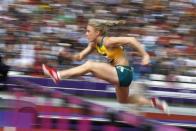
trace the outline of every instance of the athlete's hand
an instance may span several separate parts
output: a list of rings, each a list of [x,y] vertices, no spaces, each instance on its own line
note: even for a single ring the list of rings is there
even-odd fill
[[[141,64],[144,65],[148,65],[150,62],[150,56],[147,54],[142,57],[142,60]]]
[[[72,54],[68,51],[64,49],[65,50],[61,50],[59,53],[59,55],[67,59],[71,59],[72,58]]]

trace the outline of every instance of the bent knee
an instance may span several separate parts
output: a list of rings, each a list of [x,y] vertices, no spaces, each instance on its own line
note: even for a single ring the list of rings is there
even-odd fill
[[[86,61],[84,64],[90,71],[90,68],[91,70],[94,64],[94,62],[90,60]]]

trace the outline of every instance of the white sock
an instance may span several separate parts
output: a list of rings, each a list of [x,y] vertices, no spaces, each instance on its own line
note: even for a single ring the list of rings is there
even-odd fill
[[[57,70],[57,75],[59,79],[60,81],[61,79],[61,77],[59,72]]]

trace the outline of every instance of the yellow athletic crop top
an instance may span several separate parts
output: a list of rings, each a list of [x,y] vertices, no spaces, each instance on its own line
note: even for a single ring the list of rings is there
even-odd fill
[[[112,61],[117,59],[123,56],[124,56],[124,54],[123,47],[119,46],[120,47],[116,47],[109,49],[107,49],[103,43],[103,41],[104,37],[103,37],[100,43],[101,44],[97,44],[96,47],[97,52],[102,55],[109,59],[110,62],[112,62]]]

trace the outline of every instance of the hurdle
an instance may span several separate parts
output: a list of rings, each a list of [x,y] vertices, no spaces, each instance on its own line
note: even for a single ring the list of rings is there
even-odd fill
[[[100,114],[98,115],[103,117],[99,118],[97,118],[96,121],[98,125],[105,125],[103,126],[98,127],[100,131],[100,127],[102,127],[101,129],[105,131],[106,130],[112,130],[116,131],[121,129],[123,127],[119,127],[123,125],[125,129],[129,130],[130,129],[144,129],[148,128],[154,131],[158,131],[160,129],[167,129],[173,131],[184,131],[183,129],[171,126],[164,126],[160,124],[147,120],[141,116],[136,115],[132,113],[121,110],[122,111],[114,111],[113,109],[84,100],[76,96],[64,93],[60,91],[45,87],[20,78],[9,78],[9,82],[10,81],[20,86],[16,87],[13,87],[17,89],[22,89],[23,94],[19,93],[20,95],[17,97],[22,97],[22,96],[30,94],[30,95],[35,94],[40,94],[51,97],[52,98],[59,98],[64,101],[64,106],[57,108],[49,108],[43,107],[45,106],[40,107],[40,106],[35,107],[37,111],[37,116],[35,120],[36,121],[32,121],[32,125],[29,128],[41,130],[45,129],[66,130],[74,129],[75,130],[95,130],[97,129],[92,127],[93,122],[95,119],[93,121],[93,117],[95,118],[95,115]],[[70,105],[75,105],[81,107],[78,109],[81,115],[72,119],[68,114],[73,113],[74,108],[70,108]],[[53,110],[59,112],[59,117],[55,116],[51,117],[51,115],[47,114]],[[44,109],[45,108],[45,112],[46,114],[40,113],[41,109],[40,108]],[[16,90],[17,94],[21,90]],[[93,115],[90,118],[89,115]],[[14,126],[18,126],[16,125],[11,125]],[[25,90],[25,94],[24,92],[23,90]],[[77,124],[77,127],[73,127],[76,126]]]

